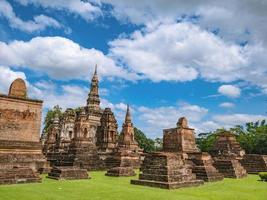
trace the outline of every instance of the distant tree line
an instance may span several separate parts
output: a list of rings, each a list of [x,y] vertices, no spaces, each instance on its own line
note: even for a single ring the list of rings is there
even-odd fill
[[[229,131],[230,131],[236,135],[237,140],[245,151],[250,154],[267,154],[267,125],[265,120],[261,120],[263,121],[258,121],[254,123],[252,122],[248,123],[247,122],[245,126],[239,125],[229,129]],[[203,133],[199,134],[197,140],[196,140],[199,147],[202,151],[207,151],[207,152],[211,150],[214,144],[216,138],[219,133],[225,130],[226,129],[217,129],[217,130],[213,132]]]

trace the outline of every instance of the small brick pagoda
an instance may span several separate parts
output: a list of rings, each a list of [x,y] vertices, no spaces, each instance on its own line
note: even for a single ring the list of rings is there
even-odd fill
[[[211,158],[208,154],[201,153],[196,146],[194,134],[193,129],[188,127],[186,118],[179,118],[176,128],[168,129],[164,129],[163,146],[163,152],[158,152],[146,154],[143,162],[141,168],[142,172],[139,176],[139,180],[131,180],[132,184],[142,185],[154,187],[158,187],[168,189],[173,189],[183,187],[195,186],[203,184],[203,180],[209,181],[220,180],[223,178],[213,166]],[[196,175],[191,171],[195,170]]]
[[[107,171],[106,175],[109,176],[135,176],[134,167],[140,166],[139,148],[138,144],[135,140],[134,135],[134,127],[131,118],[129,106],[127,106],[126,116],[125,117],[125,121],[123,124],[121,136],[118,143],[118,147],[115,150],[106,161],[109,163],[109,166],[113,166]]]
[[[156,152],[154,153],[150,153],[145,156],[142,166],[142,173],[140,173],[138,180],[131,180],[131,184],[148,186],[153,187],[157,187],[165,189],[174,189],[184,187],[197,186],[203,184],[203,180],[197,180],[195,174],[193,174],[191,169],[186,163],[184,159],[182,154],[178,153],[170,152]]]
[[[214,161],[214,166],[218,169],[220,173],[224,175],[224,177],[231,178],[241,178],[246,177],[247,173],[245,169],[241,164],[240,162],[245,154],[245,152],[240,146],[236,139],[235,135],[227,131],[224,131],[217,136],[213,149],[211,152],[213,158],[215,162]]]
[[[40,135],[42,101],[30,99],[27,96],[27,89],[24,80],[20,79],[17,79],[11,84],[8,95],[0,95],[0,169],[0,184],[26,183],[37,182],[41,182],[38,172],[47,171],[49,168],[49,164],[42,153],[42,147],[39,141]]]
[[[184,154],[184,158],[186,158],[188,163],[192,166],[193,173],[197,174],[196,175],[197,179],[201,179],[205,181],[218,181],[223,179],[223,177],[213,165],[213,161],[211,156],[206,152],[201,152],[196,145],[194,129],[188,127],[188,123],[186,117],[182,117],[178,120],[176,128],[166,129],[164,130],[163,143],[163,151],[168,152],[179,152]]]

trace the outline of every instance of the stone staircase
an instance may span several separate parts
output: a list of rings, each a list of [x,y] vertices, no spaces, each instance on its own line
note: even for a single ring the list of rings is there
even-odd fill
[[[26,167],[15,167],[11,169],[0,169],[0,185],[3,184],[9,184],[26,183],[30,183],[41,182],[41,178],[40,178],[38,173],[34,172],[33,169]]]
[[[240,163],[239,160],[235,159],[215,159],[215,163],[214,164],[215,166],[222,175],[226,178],[242,178],[247,176],[246,170],[243,167]]]

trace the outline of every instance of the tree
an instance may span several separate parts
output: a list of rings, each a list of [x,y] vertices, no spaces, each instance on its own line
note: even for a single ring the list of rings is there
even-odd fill
[[[229,131],[230,131],[236,135],[236,139],[240,144],[243,149],[249,154],[267,154],[267,125],[265,120],[261,120],[263,121],[252,122],[246,123],[245,127],[240,125],[238,125],[234,127],[229,129]],[[212,132],[199,134],[199,136],[196,141],[199,147],[202,151],[210,151],[212,148],[218,133],[224,129],[217,129],[216,131]]]
[[[53,122],[53,120],[57,114],[59,118],[61,118],[63,114],[62,109],[63,108],[61,108],[57,105],[53,107],[53,109],[48,110],[48,111],[45,118],[44,125],[44,130],[46,133],[49,127]]]
[[[146,135],[140,130],[135,127],[134,130],[135,135],[135,139],[138,143],[141,149],[142,148],[146,153],[148,152],[152,152],[156,150],[155,145],[155,144],[154,140],[151,139],[146,137]]]

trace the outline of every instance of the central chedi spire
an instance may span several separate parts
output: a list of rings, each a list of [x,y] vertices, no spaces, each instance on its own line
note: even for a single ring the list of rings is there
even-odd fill
[[[91,86],[90,91],[88,95],[87,103],[87,107],[89,114],[95,116],[100,117],[101,113],[100,105],[100,101],[98,89],[99,88],[98,83],[99,83],[98,79],[97,70],[97,64],[95,67],[95,71],[91,81]]]

